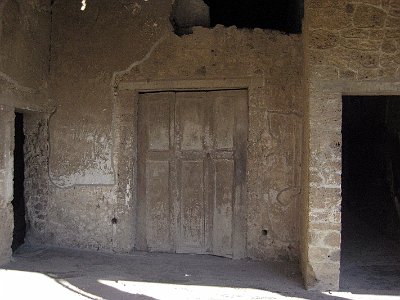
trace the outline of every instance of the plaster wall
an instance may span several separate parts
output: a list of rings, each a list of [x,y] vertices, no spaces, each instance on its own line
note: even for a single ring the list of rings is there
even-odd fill
[[[42,0],[27,1],[9,0],[0,2],[0,103],[8,106],[30,109],[34,109],[48,104],[46,94],[49,59],[50,31],[50,1]]]
[[[308,94],[308,106],[309,116],[308,120],[309,166],[308,173],[309,181],[303,214],[305,220],[302,224],[302,267],[307,287],[317,289],[339,289],[341,223],[341,133],[342,95],[400,95],[400,2],[395,0],[335,1],[327,1],[305,0],[305,11],[304,35],[305,43],[305,59]]]
[[[159,89],[197,89],[218,88],[214,81],[238,79],[230,88],[243,88],[241,82],[261,81],[249,94],[249,133],[247,155],[247,256],[262,259],[294,259],[298,257],[299,206],[301,194],[301,177],[300,173],[303,107],[303,81],[302,40],[300,35],[288,35],[266,30],[240,30],[218,26],[213,29],[195,27],[193,34],[179,37],[174,34],[170,23],[171,1],[89,1],[83,12],[78,1],[56,1],[53,6],[52,49],[50,70],[51,82],[51,97],[55,100],[56,111],[49,120],[50,135],[49,172],[51,182],[49,186],[49,201],[41,208],[46,212],[40,237],[46,244],[122,252],[134,249],[136,202],[136,96],[135,83],[149,83],[147,90]],[[266,229],[267,235],[261,233]]]
[[[13,233],[13,211],[11,202],[13,198],[13,160],[14,138],[14,113],[16,109],[20,111],[46,109],[48,103],[46,94],[50,29],[50,10],[48,1],[37,0],[33,1],[20,1],[10,0],[0,2],[0,142],[0,218],[2,222],[0,229],[0,264],[8,262],[11,257],[11,245]]]

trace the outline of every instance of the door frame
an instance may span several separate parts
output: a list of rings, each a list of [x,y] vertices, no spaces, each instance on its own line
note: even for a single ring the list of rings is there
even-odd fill
[[[370,80],[360,81],[339,79],[334,81],[330,79],[311,83],[312,88],[307,96],[309,115],[305,120],[310,126],[306,126],[305,141],[307,145],[303,171],[307,173],[305,177],[305,191],[302,206],[300,245],[301,249],[300,256],[303,278],[307,288],[324,290],[329,289],[337,290],[339,288],[341,244],[341,207],[342,203],[341,186],[342,160],[342,96],[400,96],[400,85],[398,81],[389,81]],[[328,231],[331,236],[335,236],[334,242],[327,247],[325,238]],[[326,252],[332,257],[329,259],[317,254],[322,250]],[[322,219],[325,219],[323,230],[320,226]],[[326,111],[329,111],[329,117],[327,117]]]
[[[137,225],[138,189],[137,183],[138,181],[138,149],[137,145],[138,137],[138,110],[139,94],[148,92],[189,91],[229,90],[242,89],[246,89],[248,93],[247,105],[260,97],[263,93],[265,82],[263,78],[255,77],[249,77],[247,78],[211,79],[183,80],[139,81],[137,82],[120,82],[115,90],[114,117],[117,121],[114,130],[114,150],[115,155],[114,159],[116,172],[117,189],[124,195],[130,198],[130,204],[133,214],[130,218],[133,228],[132,244],[132,248],[136,250],[135,243],[138,236]],[[246,171],[245,181],[243,191],[243,201],[238,214],[241,221],[237,226],[242,226],[237,232],[242,232],[242,236],[238,239],[233,255],[233,259],[239,259],[247,256],[247,184],[248,171]],[[124,144],[124,143],[129,135],[132,143]]]

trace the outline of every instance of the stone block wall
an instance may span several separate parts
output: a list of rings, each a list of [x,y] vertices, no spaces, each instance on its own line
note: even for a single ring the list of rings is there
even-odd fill
[[[47,235],[45,221],[46,223],[47,210],[49,202],[48,196],[50,183],[48,174],[49,142],[49,137],[48,124],[49,114],[41,112],[24,113],[24,132],[25,138],[24,151],[25,169],[24,196],[26,208],[27,234],[24,240],[29,243],[46,243]]]
[[[307,47],[311,80],[341,79],[354,81],[377,80],[394,80],[400,78],[400,31],[400,2],[395,0],[372,0],[370,1],[308,1],[306,7],[306,28],[308,47]]]
[[[396,0],[373,0],[357,1],[341,0],[327,1],[305,0],[304,36],[305,44],[305,61],[308,95],[308,139],[309,147],[308,192],[304,204],[304,220],[302,224],[302,267],[307,287],[318,289],[338,289],[340,269],[341,191],[341,131],[342,95],[381,95],[400,94],[400,2]]]

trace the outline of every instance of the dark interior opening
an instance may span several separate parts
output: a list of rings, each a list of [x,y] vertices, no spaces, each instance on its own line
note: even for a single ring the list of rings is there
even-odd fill
[[[396,287],[400,288],[400,195],[400,96],[344,96],[343,100],[342,131],[342,243],[341,288],[370,288],[375,282],[366,280],[356,283],[351,281],[353,272],[365,272],[366,276],[377,279],[377,288],[385,287],[389,289]],[[381,283],[385,282],[386,286]]]
[[[12,203],[13,207],[14,219],[14,230],[13,235],[12,250],[14,251],[20,246],[24,243],[26,231],[25,209],[24,190],[24,152],[23,147],[25,138],[23,128],[23,114],[19,113],[15,113],[15,137],[14,160],[14,183],[13,187],[14,197]]]
[[[213,26],[220,24],[227,26],[231,26],[235,25],[239,28],[255,28],[279,30],[288,33],[301,33],[301,27],[303,15],[303,0],[240,0],[236,1],[226,0],[205,0],[210,9],[210,24]]]
[[[243,28],[252,29],[256,28],[278,30],[287,33],[301,33],[304,7],[304,0],[239,0],[235,1],[227,0],[175,0],[172,9],[171,18],[171,22],[177,35],[191,34],[193,26],[213,27],[219,24],[226,26],[235,26],[238,28]]]

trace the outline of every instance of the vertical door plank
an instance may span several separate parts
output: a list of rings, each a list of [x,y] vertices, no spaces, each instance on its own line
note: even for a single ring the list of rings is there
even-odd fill
[[[204,132],[204,103],[201,102],[202,98],[198,99],[196,93],[188,93],[178,93],[177,98],[180,108],[180,126],[181,140],[180,147],[182,151],[191,150],[203,150]]]
[[[150,251],[171,251],[172,248],[170,236],[170,225],[171,221],[170,216],[171,202],[169,198],[169,161],[147,161],[146,166],[146,233],[148,249]]]
[[[235,107],[233,101],[230,96],[231,92],[224,91],[226,92],[213,92],[215,104],[214,102],[214,120],[215,128],[214,126],[215,144],[215,149],[232,149],[234,145],[233,146],[234,133],[235,111]]]
[[[178,183],[180,192],[179,196],[180,208],[180,230],[177,248],[177,252],[186,253],[205,253],[205,243],[206,203],[204,177],[205,170],[204,165],[205,151],[205,129],[206,125],[205,116],[205,93],[201,92],[178,92],[176,95],[176,126],[177,130],[176,137],[176,154],[178,162]]]
[[[149,100],[147,104],[150,113],[147,115],[148,125],[148,149],[156,151],[169,150],[170,146],[170,103],[169,99],[162,99],[163,94],[156,93],[158,94],[153,94],[151,98],[156,98],[150,101]],[[161,99],[157,99],[156,96],[160,96]]]
[[[232,238],[233,202],[234,166],[233,160],[217,160],[215,163],[215,191],[213,225],[213,254],[221,256],[232,257]]]
[[[204,176],[203,161],[182,161],[182,168],[181,205],[181,229],[180,252],[199,253],[204,253],[204,218],[205,216],[203,174]]]
[[[235,182],[234,198],[233,237],[233,258],[242,258],[246,256],[247,234],[247,225],[246,220],[247,206],[245,201],[247,196],[246,177],[247,148],[248,128],[248,90],[237,90],[235,93],[235,130],[234,143],[235,151],[234,155],[235,163],[235,176],[234,174]]]
[[[239,258],[245,256],[246,235],[245,216],[245,205],[244,201],[245,193],[245,177],[247,134],[247,90],[230,90],[228,91],[217,91],[211,92],[211,96],[214,101],[214,152],[213,159],[215,174],[214,190],[215,188],[213,218],[214,222],[212,232],[213,253],[217,255]]]
[[[212,238],[212,253],[219,256],[232,257],[233,251],[232,246],[233,224],[233,207],[234,171],[234,141],[235,135],[235,91],[214,91],[209,94],[214,106],[213,113],[213,133],[214,145],[212,158],[214,183],[213,181],[213,210],[212,215],[213,219]]]
[[[171,108],[171,104],[174,100],[174,93],[149,93],[147,94],[141,94],[139,98],[138,141],[138,156],[139,164],[138,177],[137,246],[138,250],[159,251],[171,251],[173,248],[173,239],[171,236],[172,214],[172,205],[170,179],[171,163],[173,155],[173,141],[171,141],[171,119],[173,115]]]

